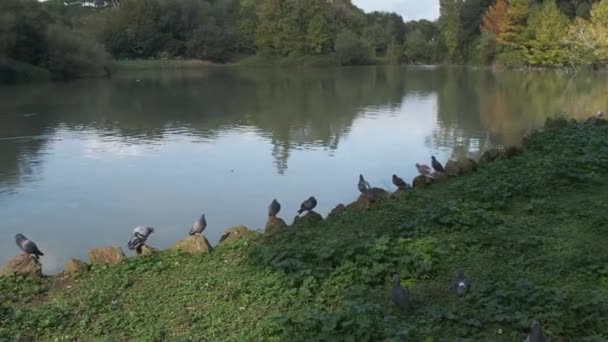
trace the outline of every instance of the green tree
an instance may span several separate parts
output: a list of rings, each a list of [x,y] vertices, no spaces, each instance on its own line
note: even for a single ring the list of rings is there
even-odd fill
[[[425,37],[421,30],[415,30],[407,34],[406,41],[406,52],[407,58],[410,63],[418,63],[428,61],[431,59],[428,49],[428,42]]]
[[[600,1],[591,8],[589,20],[582,18],[578,18],[570,25],[568,34],[570,46],[569,57],[572,64],[608,63],[608,1]]]
[[[451,61],[459,61],[462,52],[459,50],[460,44],[460,10],[462,2],[459,0],[440,0],[440,15],[439,22],[442,38],[447,48],[448,58]]]
[[[371,62],[372,52],[372,48],[369,43],[352,31],[344,31],[339,33],[336,39],[334,48],[339,58],[341,64],[346,65],[367,64]]]
[[[312,53],[321,54],[325,54],[331,51],[333,47],[333,42],[330,24],[324,14],[318,12],[309,23],[307,29],[306,39],[308,47]]]
[[[528,65],[539,66],[561,66],[566,63],[568,56],[567,47],[563,39],[569,23],[568,18],[561,13],[555,2],[549,1],[533,11],[528,21],[528,27],[530,31],[530,37],[524,44],[525,48],[524,50]]]

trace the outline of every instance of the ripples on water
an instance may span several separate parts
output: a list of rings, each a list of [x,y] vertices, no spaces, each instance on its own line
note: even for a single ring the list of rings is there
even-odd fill
[[[19,231],[36,241],[46,254],[43,260],[46,272],[58,272],[67,257],[85,257],[88,248],[104,245],[125,245],[134,226],[143,224],[157,227],[150,244],[163,248],[184,237],[191,223],[204,211],[210,224],[205,234],[215,243],[224,229],[241,223],[253,228],[263,227],[268,203],[275,197],[283,204],[282,218],[291,221],[301,201],[313,194],[319,199],[318,211],[325,214],[339,203],[348,203],[357,197],[356,181],[361,172],[373,185],[393,189],[389,177],[395,172],[408,181],[415,175],[414,163],[427,160],[432,153],[442,160],[463,155],[474,155],[490,146],[516,143],[525,132],[542,124],[547,116],[561,112],[580,119],[608,107],[605,75],[589,75],[569,78],[553,73],[494,73],[483,70],[429,68],[389,68],[371,67],[288,71],[268,69],[215,69],[140,73],[99,80],[0,87],[0,237],[0,263],[18,252],[11,237]]]

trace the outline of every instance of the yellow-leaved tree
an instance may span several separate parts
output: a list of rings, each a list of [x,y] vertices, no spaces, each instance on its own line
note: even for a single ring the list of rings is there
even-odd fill
[[[569,29],[570,57],[573,64],[602,63],[603,64],[608,63],[608,0],[601,0],[592,6],[589,19],[578,18],[571,24]]]

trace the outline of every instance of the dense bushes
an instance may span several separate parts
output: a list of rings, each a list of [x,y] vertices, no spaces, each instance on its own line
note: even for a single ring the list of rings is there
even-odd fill
[[[334,48],[342,65],[348,65],[366,64],[370,62],[371,58],[371,47],[367,41],[350,31],[344,31],[337,36]]]
[[[57,17],[46,11],[44,7],[34,0],[3,0],[0,4],[0,82],[45,78],[49,75],[43,70],[48,70],[53,78],[70,78],[89,75],[102,74],[108,69],[109,57],[102,47],[84,33],[73,30],[67,27]]]

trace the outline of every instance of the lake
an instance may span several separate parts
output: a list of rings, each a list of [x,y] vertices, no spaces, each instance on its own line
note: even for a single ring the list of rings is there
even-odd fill
[[[221,67],[195,70],[146,71],[121,74],[112,78],[0,87],[0,264],[19,252],[12,237],[20,231],[36,242],[45,255],[42,259],[45,273],[60,272],[67,257],[86,258],[86,249],[109,245],[125,247],[133,228],[141,224],[157,228],[148,244],[165,249],[186,236],[192,222],[206,212],[208,224],[205,234],[214,245],[224,230],[237,225],[263,229],[269,203],[276,197],[283,205],[279,216],[291,223],[301,202],[312,194],[319,200],[317,211],[324,215],[339,203],[349,203],[357,199],[357,179],[361,172],[372,185],[393,190],[390,177],[394,172],[409,182],[416,175],[415,162],[429,163],[432,154],[442,161],[467,155],[473,157],[489,147],[516,143],[531,129],[541,127],[546,117],[561,113],[581,119],[608,108],[608,82],[605,74],[568,76],[553,72],[494,72],[484,69],[421,67],[368,67],[325,69],[245,69]]]

